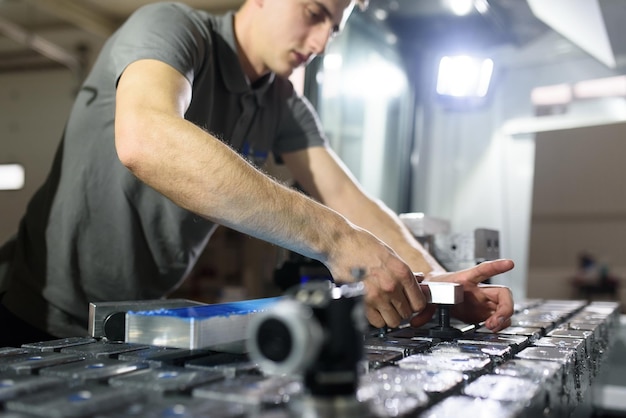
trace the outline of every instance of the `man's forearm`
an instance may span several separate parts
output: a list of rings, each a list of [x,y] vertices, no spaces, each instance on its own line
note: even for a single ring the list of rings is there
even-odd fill
[[[444,272],[443,267],[426,250],[414,237],[393,211],[382,202],[365,197],[364,201],[360,205],[363,209],[353,216],[349,217],[353,222],[370,231],[392,248],[415,271],[430,273]]]
[[[143,123],[153,128],[148,130],[137,125],[120,135],[137,135],[138,131],[142,137],[130,140],[138,142],[133,151],[128,151],[122,159],[124,163],[136,176],[180,206],[218,223],[258,238],[266,240],[319,260],[324,261],[331,256],[330,252],[343,235],[352,233],[353,227],[344,217],[307,197],[278,183],[256,169],[227,146],[190,122],[174,117],[146,114]]]

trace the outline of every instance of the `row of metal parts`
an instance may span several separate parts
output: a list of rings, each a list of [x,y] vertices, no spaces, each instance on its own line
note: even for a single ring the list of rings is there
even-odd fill
[[[331,399],[308,400],[298,376],[266,376],[243,354],[220,353],[210,350],[175,349],[116,342],[88,337],[80,337],[29,344],[19,348],[0,348],[0,399],[5,417],[184,417],[207,416],[232,417],[244,416],[265,417],[301,416],[306,408],[308,416],[437,417],[457,417],[460,410],[467,416],[496,417],[569,416],[582,399],[605,359],[619,321],[618,304],[609,302],[555,301],[534,300],[517,305],[513,326],[496,335],[485,329],[474,329],[455,341],[442,341],[424,336],[425,327],[420,329],[403,328],[381,335],[373,331],[365,340],[365,352],[356,399],[342,401],[341,405]]]

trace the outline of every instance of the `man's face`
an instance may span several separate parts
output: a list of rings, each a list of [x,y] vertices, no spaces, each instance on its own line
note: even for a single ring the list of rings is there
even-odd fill
[[[262,12],[263,16],[261,32],[264,36],[260,43],[261,56],[268,69],[281,76],[289,76],[295,68],[306,64],[317,55],[322,54],[331,38],[337,34],[342,28],[353,7],[353,2],[349,0],[263,0]]]

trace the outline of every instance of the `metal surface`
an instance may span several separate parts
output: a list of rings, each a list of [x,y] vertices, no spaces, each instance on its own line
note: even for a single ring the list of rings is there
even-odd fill
[[[155,306],[153,310],[147,310],[140,307],[126,313],[126,326],[125,341],[131,343],[147,344],[158,346],[189,349],[212,348],[217,350],[239,352],[245,350],[245,339],[247,326],[252,317],[278,302],[282,298],[265,298],[235,302],[167,309]]]
[[[437,338],[426,338],[431,322],[419,328],[403,327],[380,337],[374,328],[365,335],[363,363],[359,370],[359,385],[355,396],[316,397],[307,392],[302,380],[295,376],[266,376],[244,356],[233,356],[207,349],[196,350],[162,349],[157,347],[68,339],[31,345],[27,348],[0,348],[0,405],[5,416],[94,416],[110,417],[141,416],[201,416],[310,417],[456,417],[460,414],[488,418],[568,417],[577,416],[595,379],[613,348],[619,317],[618,303],[601,302],[533,300],[516,304],[516,320],[521,323],[543,322],[542,328],[511,327],[497,334],[481,329],[478,324],[453,325],[464,329],[462,338],[444,342]],[[65,362],[67,350],[80,350],[87,359],[54,365],[56,361]],[[132,350],[121,354],[109,345]],[[46,354],[36,361],[37,353]]]
[[[157,300],[101,302],[93,302],[89,304],[89,317],[88,332],[91,337],[106,337],[111,340],[120,341],[124,341],[125,325],[125,313],[131,310],[142,310],[169,309],[182,307],[199,306],[203,305],[202,303],[184,299],[159,299]]]
[[[434,236],[433,245],[431,251],[433,255],[447,270],[452,271],[461,270],[475,265],[481,262],[500,258],[500,247],[499,232],[491,229],[478,228],[472,232],[468,233],[438,234]]]
[[[424,213],[403,213],[399,214],[399,218],[415,237],[422,237],[431,236],[437,234],[450,234],[450,222],[446,220],[425,215]]]
[[[445,282],[420,282],[420,288],[429,303],[440,305],[454,305],[463,302],[463,288],[460,284]]]

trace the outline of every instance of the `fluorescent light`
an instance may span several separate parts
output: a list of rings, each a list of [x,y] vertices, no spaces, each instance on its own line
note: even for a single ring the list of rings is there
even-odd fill
[[[531,100],[534,105],[542,106],[569,104],[572,100],[572,87],[568,84],[559,84],[557,85],[538,87],[534,88],[531,92]]]
[[[464,55],[458,56],[446,56],[441,59],[439,69],[437,84],[437,94],[456,97],[484,97],[487,93],[493,69],[493,61],[490,59],[477,58]]]
[[[575,97],[578,98],[589,98],[612,97],[621,97],[626,96],[626,76],[613,76],[615,77],[610,77],[588,80],[584,80],[577,83],[573,86]]]
[[[474,8],[474,0],[448,0],[448,6],[453,13],[458,16],[464,16],[470,14]]]
[[[23,188],[24,186],[25,175],[23,166],[19,164],[0,164],[0,190],[18,190]]]

